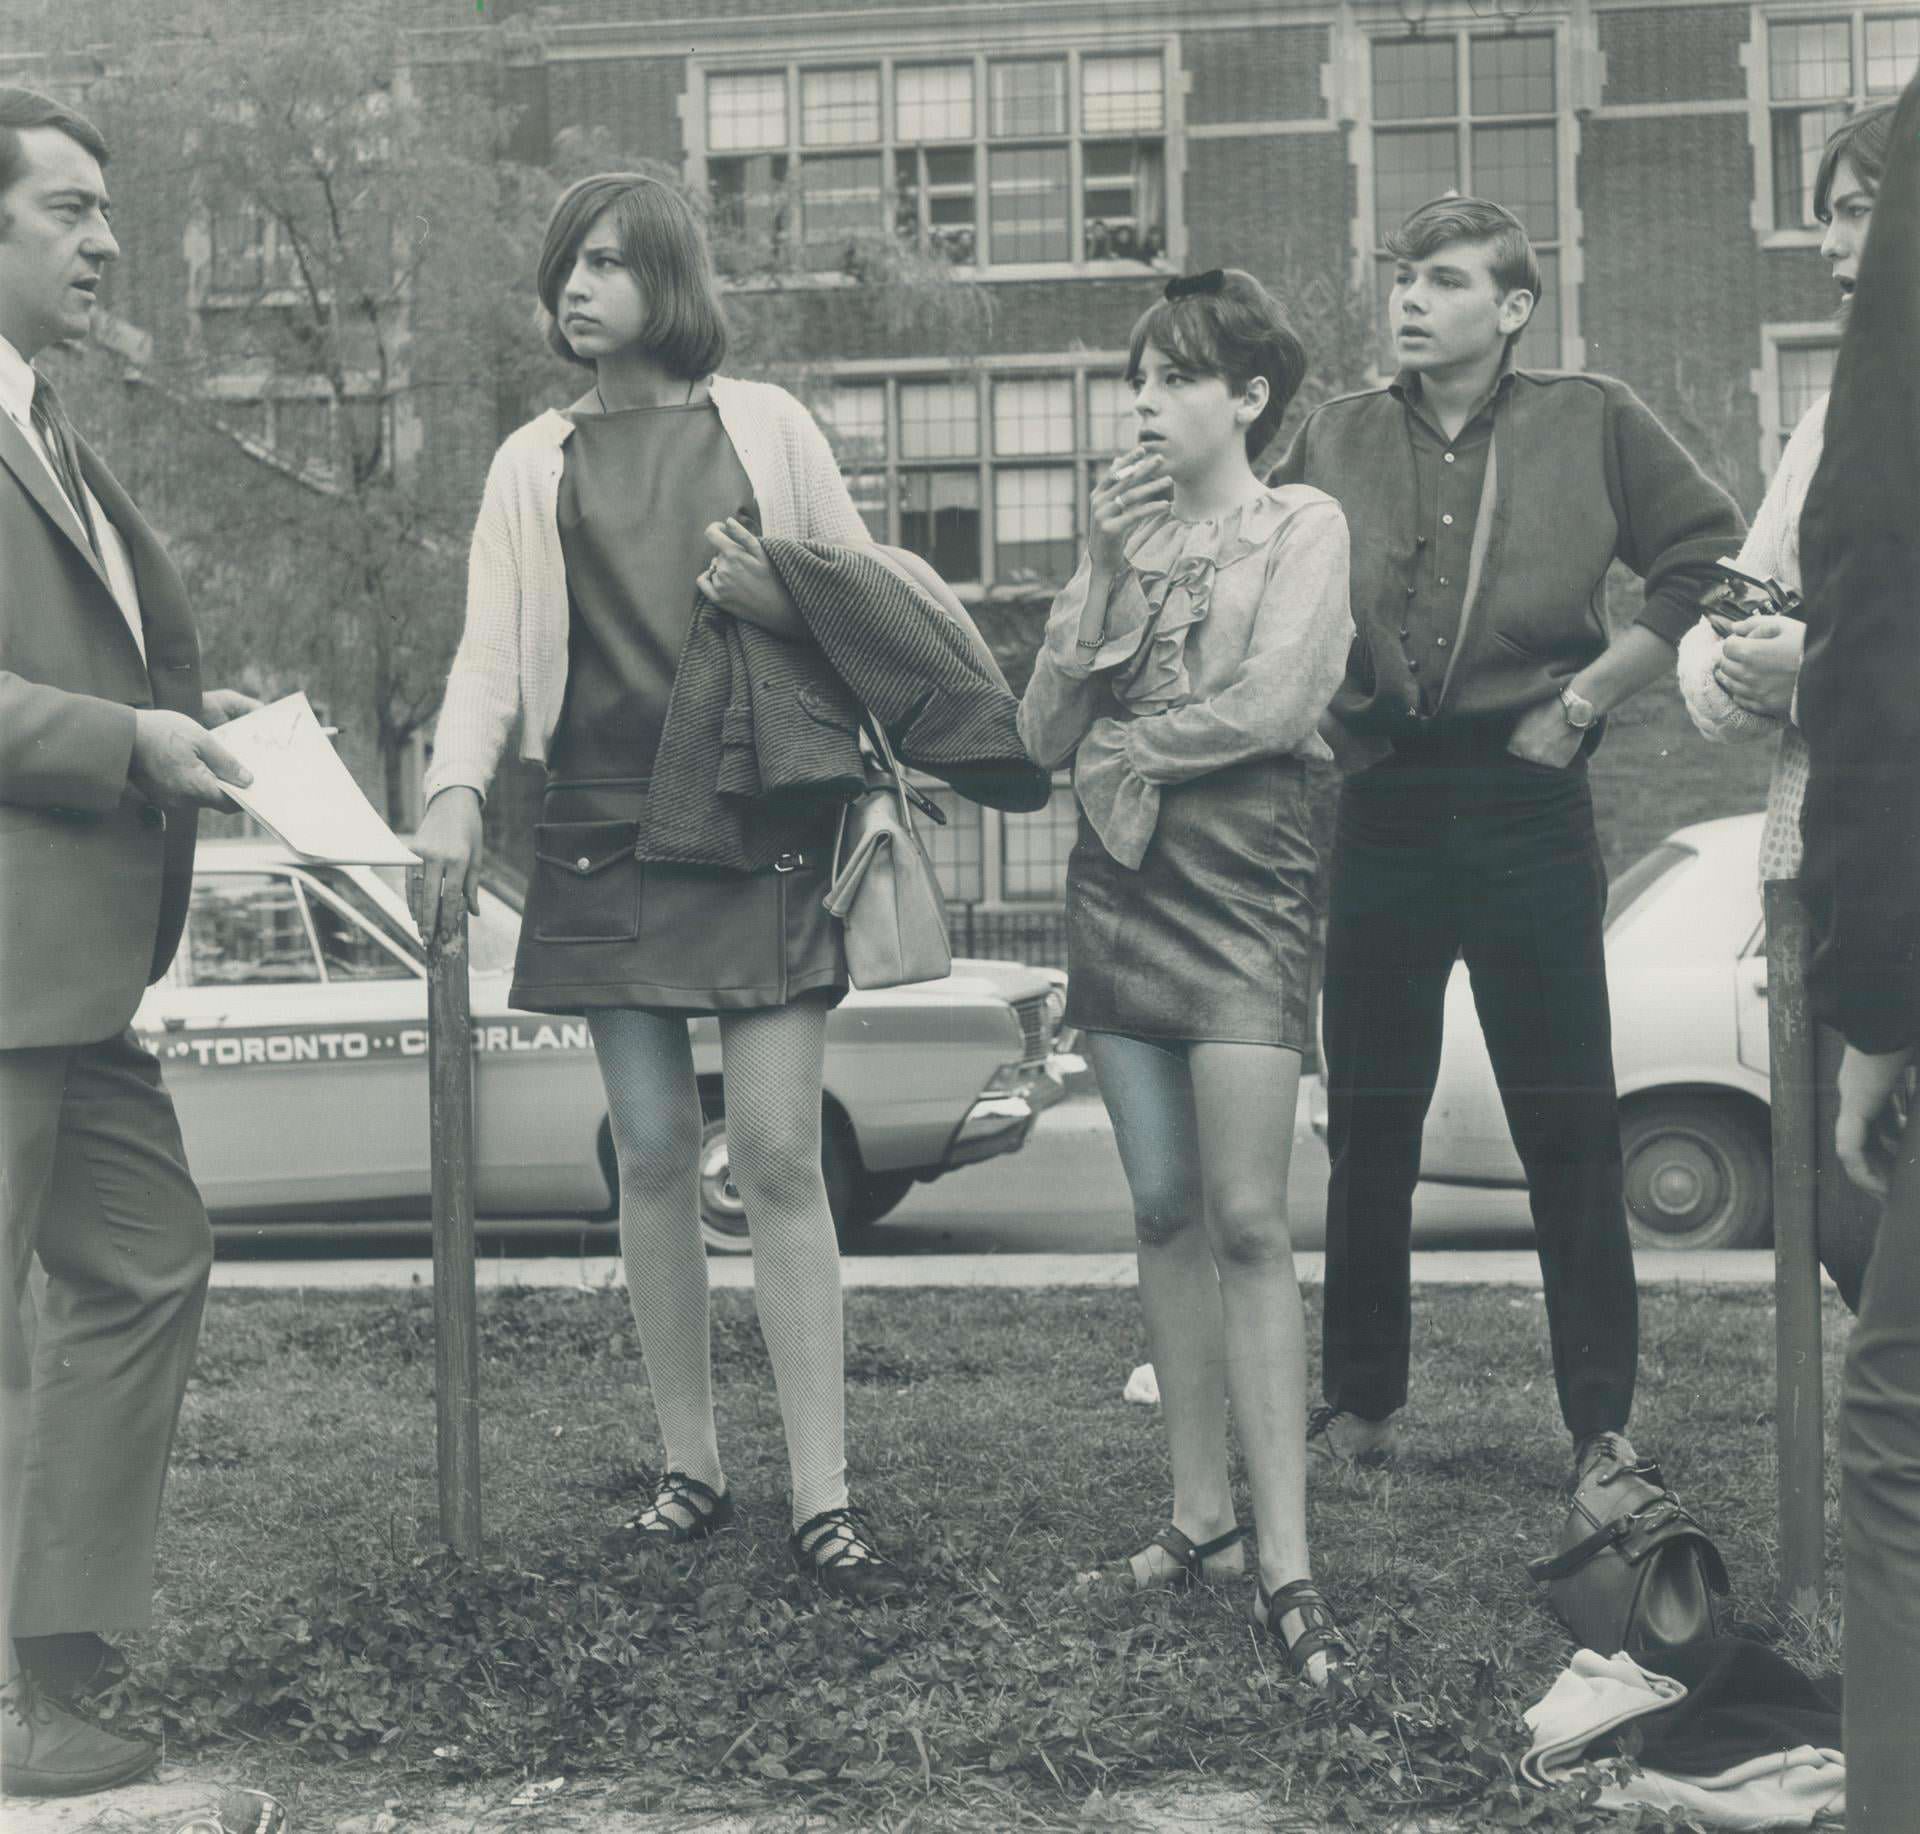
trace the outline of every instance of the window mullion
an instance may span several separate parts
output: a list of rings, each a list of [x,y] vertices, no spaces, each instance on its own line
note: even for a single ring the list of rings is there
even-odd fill
[[[1086,260],[1084,197],[1084,113],[1082,105],[1082,78],[1080,52],[1077,48],[1069,48],[1066,61],[1066,116],[1068,167],[1069,258],[1077,266]]]
[[[995,431],[992,420],[993,406],[990,382],[985,370],[977,370],[973,379],[976,405],[978,490],[980,503],[980,576],[983,589],[991,588],[997,578],[997,526],[994,478]]]

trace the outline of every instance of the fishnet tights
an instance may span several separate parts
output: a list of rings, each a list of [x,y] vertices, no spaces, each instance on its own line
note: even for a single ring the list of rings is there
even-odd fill
[[[827,1011],[813,1002],[720,1016],[730,1167],[752,1234],[756,1305],[774,1376],[789,1450],[793,1523],[846,1504],[842,1301],[836,1241],[821,1169],[821,1088]],[[723,1490],[712,1399],[709,1286],[698,1222],[698,1154],[702,1120],[686,1021],[639,1010],[609,1009],[590,1016],[620,1168],[620,1237],[626,1280],[662,1435],[667,1466]]]

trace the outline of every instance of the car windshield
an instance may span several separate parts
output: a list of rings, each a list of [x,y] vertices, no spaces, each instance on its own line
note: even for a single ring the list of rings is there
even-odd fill
[[[1662,881],[1676,869],[1698,857],[1692,849],[1668,840],[1656,846],[1625,869],[1609,886],[1605,930],[1612,931]]]

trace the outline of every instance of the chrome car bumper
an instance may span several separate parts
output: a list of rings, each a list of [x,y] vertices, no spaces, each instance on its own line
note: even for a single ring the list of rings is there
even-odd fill
[[[976,1099],[954,1133],[940,1167],[943,1172],[1021,1149],[1036,1117],[1064,1097],[1066,1077],[1085,1070],[1085,1060],[1073,1051],[1057,1048],[1042,1062],[1012,1065],[1000,1072],[982,1095]]]

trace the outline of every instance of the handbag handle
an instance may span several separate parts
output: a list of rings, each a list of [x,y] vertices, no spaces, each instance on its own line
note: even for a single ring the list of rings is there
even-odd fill
[[[861,731],[871,734],[886,771],[898,795],[909,805],[938,826],[945,827],[949,821],[947,813],[907,781],[880,721],[869,713],[863,716]],[[912,830],[911,819],[906,819],[906,826]]]
[[[862,729],[872,740],[880,758],[882,766],[891,783],[903,826],[910,834],[914,832],[911,803],[899,764],[882,723],[869,713],[863,720]]]

